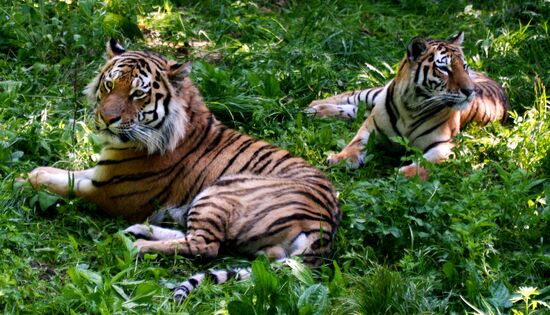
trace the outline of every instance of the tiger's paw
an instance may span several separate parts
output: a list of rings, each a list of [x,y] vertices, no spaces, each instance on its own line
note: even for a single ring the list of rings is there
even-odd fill
[[[151,227],[144,224],[135,224],[123,230],[126,233],[131,234],[135,237],[139,239],[142,239],[149,240],[153,238],[153,231]]]
[[[354,169],[359,167],[363,165],[366,154],[346,154],[341,152],[341,153],[336,154],[332,154],[328,156],[327,161],[329,165],[334,165],[338,164],[342,161],[345,161],[348,166],[349,167]]]
[[[399,171],[401,173],[408,178],[412,178],[416,176],[418,176],[421,181],[426,181],[428,177],[429,171],[425,168],[421,166],[419,166],[415,164],[410,164],[412,165],[405,166],[400,168]]]
[[[322,100],[315,100],[309,104],[308,108],[304,109],[304,111],[303,112],[311,116],[318,117],[327,117],[329,112],[328,108],[335,105],[329,104]]]
[[[33,188],[37,189],[42,185],[47,185],[49,175],[48,168],[46,167],[38,167],[31,171],[28,175],[27,181],[30,182],[33,187]]]
[[[139,250],[139,255],[142,256],[146,253],[151,252],[151,241],[143,239],[137,239],[133,244],[133,246]]]
[[[336,104],[327,102],[324,100],[318,100],[313,102],[303,111],[308,115],[316,117],[334,117],[346,119],[352,119],[356,117],[357,112],[357,108],[355,105],[347,104]]]
[[[38,167],[31,171],[28,175],[28,180],[35,189],[37,189],[41,186],[46,186],[49,188],[66,188],[67,184],[69,180],[68,176],[68,172],[64,170],[51,167]]]

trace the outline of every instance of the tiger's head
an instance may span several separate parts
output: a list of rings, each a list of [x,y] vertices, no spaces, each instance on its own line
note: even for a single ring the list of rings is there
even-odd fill
[[[413,38],[407,47],[407,54],[399,70],[396,80],[406,86],[407,94],[415,100],[414,104],[408,104],[410,110],[417,111],[437,107],[450,107],[456,110],[465,110],[475,95],[474,84],[470,76],[469,69],[464,57],[461,46],[465,34],[461,32],[448,40],[436,40],[420,38]]]
[[[173,150],[181,139],[185,136],[185,128],[187,117],[184,109],[178,100],[177,96],[183,82],[190,72],[190,65],[176,62],[152,53],[140,51],[127,51],[115,41],[111,40],[107,44],[107,61],[98,75],[87,87],[85,91],[91,101],[97,103],[95,115],[95,124],[101,140],[106,147],[126,148],[133,147],[140,150],[146,150],[149,154],[162,153]]]

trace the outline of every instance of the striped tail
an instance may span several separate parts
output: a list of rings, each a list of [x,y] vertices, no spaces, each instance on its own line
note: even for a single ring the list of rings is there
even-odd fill
[[[189,295],[191,291],[198,287],[201,283],[208,279],[215,284],[219,284],[224,283],[230,279],[243,280],[249,279],[252,271],[251,267],[246,268],[240,268],[221,270],[209,270],[211,271],[197,273],[195,274],[187,280],[179,284],[175,289],[173,294],[174,298],[177,302],[181,302],[186,299]]]

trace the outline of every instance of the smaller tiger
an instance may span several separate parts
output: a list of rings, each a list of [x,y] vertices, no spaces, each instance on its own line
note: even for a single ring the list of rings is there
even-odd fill
[[[412,39],[408,46],[407,53],[400,64],[396,77],[383,87],[376,87],[358,91],[351,91],[325,99],[313,101],[305,111],[315,116],[328,117],[355,118],[359,102],[365,102],[367,106],[366,119],[353,139],[340,153],[329,155],[328,162],[333,165],[345,159],[353,168],[362,165],[367,153],[365,146],[373,132],[389,137],[404,137],[413,145],[423,151],[424,158],[430,162],[437,163],[447,160],[453,151],[453,138],[467,123],[474,121],[481,125],[498,120],[502,122],[506,119],[508,106],[507,98],[502,87],[484,74],[470,70],[465,60],[461,46],[465,34],[461,32],[449,40],[440,40],[417,38]],[[401,173],[408,177],[418,176],[425,180],[428,171],[415,163],[399,168]]]

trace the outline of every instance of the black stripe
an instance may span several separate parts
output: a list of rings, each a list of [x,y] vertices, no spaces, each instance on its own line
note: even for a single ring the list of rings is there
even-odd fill
[[[309,205],[305,203],[297,201],[284,201],[286,202],[277,203],[273,203],[269,206],[255,213],[254,216],[253,220],[256,222],[261,220],[266,215],[270,212],[280,208],[282,208],[290,206],[301,206],[305,208],[309,207]],[[248,229],[250,227],[246,226],[244,228]]]
[[[198,142],[192,143],[191,150],[188,151],[184,156],[180,158],[178,162],[173,164],[169,167],[161,171],[158,177],[164,177],[173,172],[179,166],[180,170],[176,171],[176,175],[172,179],[165,187],[165,189],[155,196],[148,202],[152,202],[159,199],[162,195],[167,193],[172,186],[174,182],[179,176],[183,176],[180,174],[181,168],[185,169],[187,165],[183,163],[188,157],[202,147],[201,145],[209,134],[215,121],[212,115],[210,114],[207,120],[207,124],[202,133]],[[189,200],[187,200],[189,193],[188,191],[185,198],[183,198],[179,204],[184,204]],[[188,171],[183,175],[187,175]]]
[[[193,204],[192,208],[190,210],[199,208],[208,207],[223,211],[224,211],[228,210],[224,208],[213,202],[205,202],[201,203]],[[195,213],[199,214],[196,212],[193,211],[193,212],[188,215],[191,216],[195,214]],[[197,201],[203,201],[206,199],[202,199],[202,198]]]
[[[421,137],[429,134],[444,124],[447,123],[448,120],[444,120],[437,124],[436,124],[430,128],[426,130],[416,137],[413,141],[416,140]]]
[[[286,177],[287,177],[288,174],[287,173],[292,167],[296,166],[300,166],[300,168],[302,168],[304,164],[304,161],[302,160],[298,160],[288,164],[278,172],[281,174]]]
[[[381,89],[380,89],[375,92],[374,93],[372,97],[372,102],[374,102],[374,101],[378,95],[382,92],[383,88]]]
[[[117,160],[108,159],[106,160],[101,160],[96,164],[99,165],[110,165],[119,164],[131,161],[138,160],[142,159],[146,157],[146,155],[141,155],[135,157]]]
[[[283,217],[273,222],[268,228],[268,230],[274,227],[275,226],[284,224],[293,221],[304,221],[306,220],[319,222],[322,221],[326,222],[330,224],[332,223],[331,220],[326,220],[328,219],[321,216],[314,216],[306,214],[298,213]]]
[[[252,244],[260,240],[264,240],[268,241],[272,237],[275,235],[292,227],[292,223],[289,227],[289,225],[282,226],[274,229],[268,228],[266,232],[259,234],[257,234],[248,238],[242,242],[238,242],[237,245],[243,244]],[[269,243],[266,245],[262,247],[267,248],[269,248],[276,244]],[[260,250],[259,248],[258,251]]]
[[[401,133],[397,129],[396,125],[397,121],[397,110],[393,102],[393,96],[395,84],[395,81],[392,81],[388,88],[386,98],[385,107],[390,119],[390,123],[395,133],[399,136],[401,136]]]
[[[251,170],[253,170],[262,162],[269,156],[270,156],[274,153],[279,151],[279,149],[272,147],[271,146],[270,151],[266,152],[259,157],[258,159],[250,169]],[[270,161],[266,162],[269,163],[269,162]]]
[[[424,154],[430,150],[438,145],[443,143],[447,143],[451,141],[453,139],[447,139],[449,140],[435,142],[431,144],[427,147],[424,149],[423,154]]]
[[[293,157],[290,153],[287,152],[287,153],[276,161],[273,166],[270,170],[266,172],[266,174],[270,174],[271,173],[279,166],[284,162],[289,159]]]
[[[190,292],[190,290],[188,288],[183,285],[182,285],[178,287],[177,287],[175,291],[181,290],[185,292],[185,294],[183,295],[188,296]]]
[[[256,180],[264,180],[263,178],[251,177],[246,177],[244,178],[241,177],[237,178],[232,178],[219,180],[213,183],[213,185],[218,186],[226,186],[230,185],[234,183],[246,182]]]
[[[234,155],[229,161],[225,167],[222,171],[219,176],[221,177],[233,164],[237,158],[251,146],[255,141],[251,139],[250,139],[242,143],[241,146],[238,148],[236,153],[234,153]]]
[[[194,185],[192,190],[188,190],[182,200],[187,200],[202,190],[202,187],[207,176],[205,174],[204,170],[209,168],[212,163],[216,161],[217,157],[228,147],[236,143],[239,140],[233,138],[240,138],[245,136],[236,132],[228,138],[223,146],[216,146],[212,148],[217,150],[216,154],[210,159],[209,163],[202,168],[199,173],[200,180],[200,184]],[[200,158],[198,158],[195,162],[189,169],[194,169],[197,164],[207,155],[212,151],[205,151]],[[170,186],[171,186],[176,177],[170,182]]]
[[[168,94],[167,94],[164,99],[163,102],[164,111],[164,115],[158,124],[153,127],[155,128],[159,128],[163,125],[166,118],[170,114],[169,105],[171,98],[172,97]],[[156,111],[155,114],[154,120],[158,119],[158,114]],[[158,95],[160,93],[157,93],[157,97]]]
[[[220,233],[218,234],[223,234],[223,232],[222,228],[218,222],[210,218],[207,218],[201,217],[199,221],[199,219],[195,219],[192,217],[188,217],[187,219],[188,225],[191,229],[198,230],[206,231],[211,233],[214,237],[215,235],[214,231]],[[203,224],[204,224],[207,223],[212,226],[214,230],[207,229]],[[200,225],[200,227],[193,227],[190,225],[194,222]]]
[[[236,278],[237,274],[238,273],[233,270],[226,270],[226,278],[229,279]]]
[[[242,173],[243,171],[248,170],[248,168],[252,162],[260,152],[267,148],[272,148],[273,146],[269,144],[266,144],[257,149],[251,156],[247,162],[238,172],[238,173]]]
[[[187,281],[194,287],[192,288],[196,288],[199,283],[196,279],[192,278],[191,278]]]

